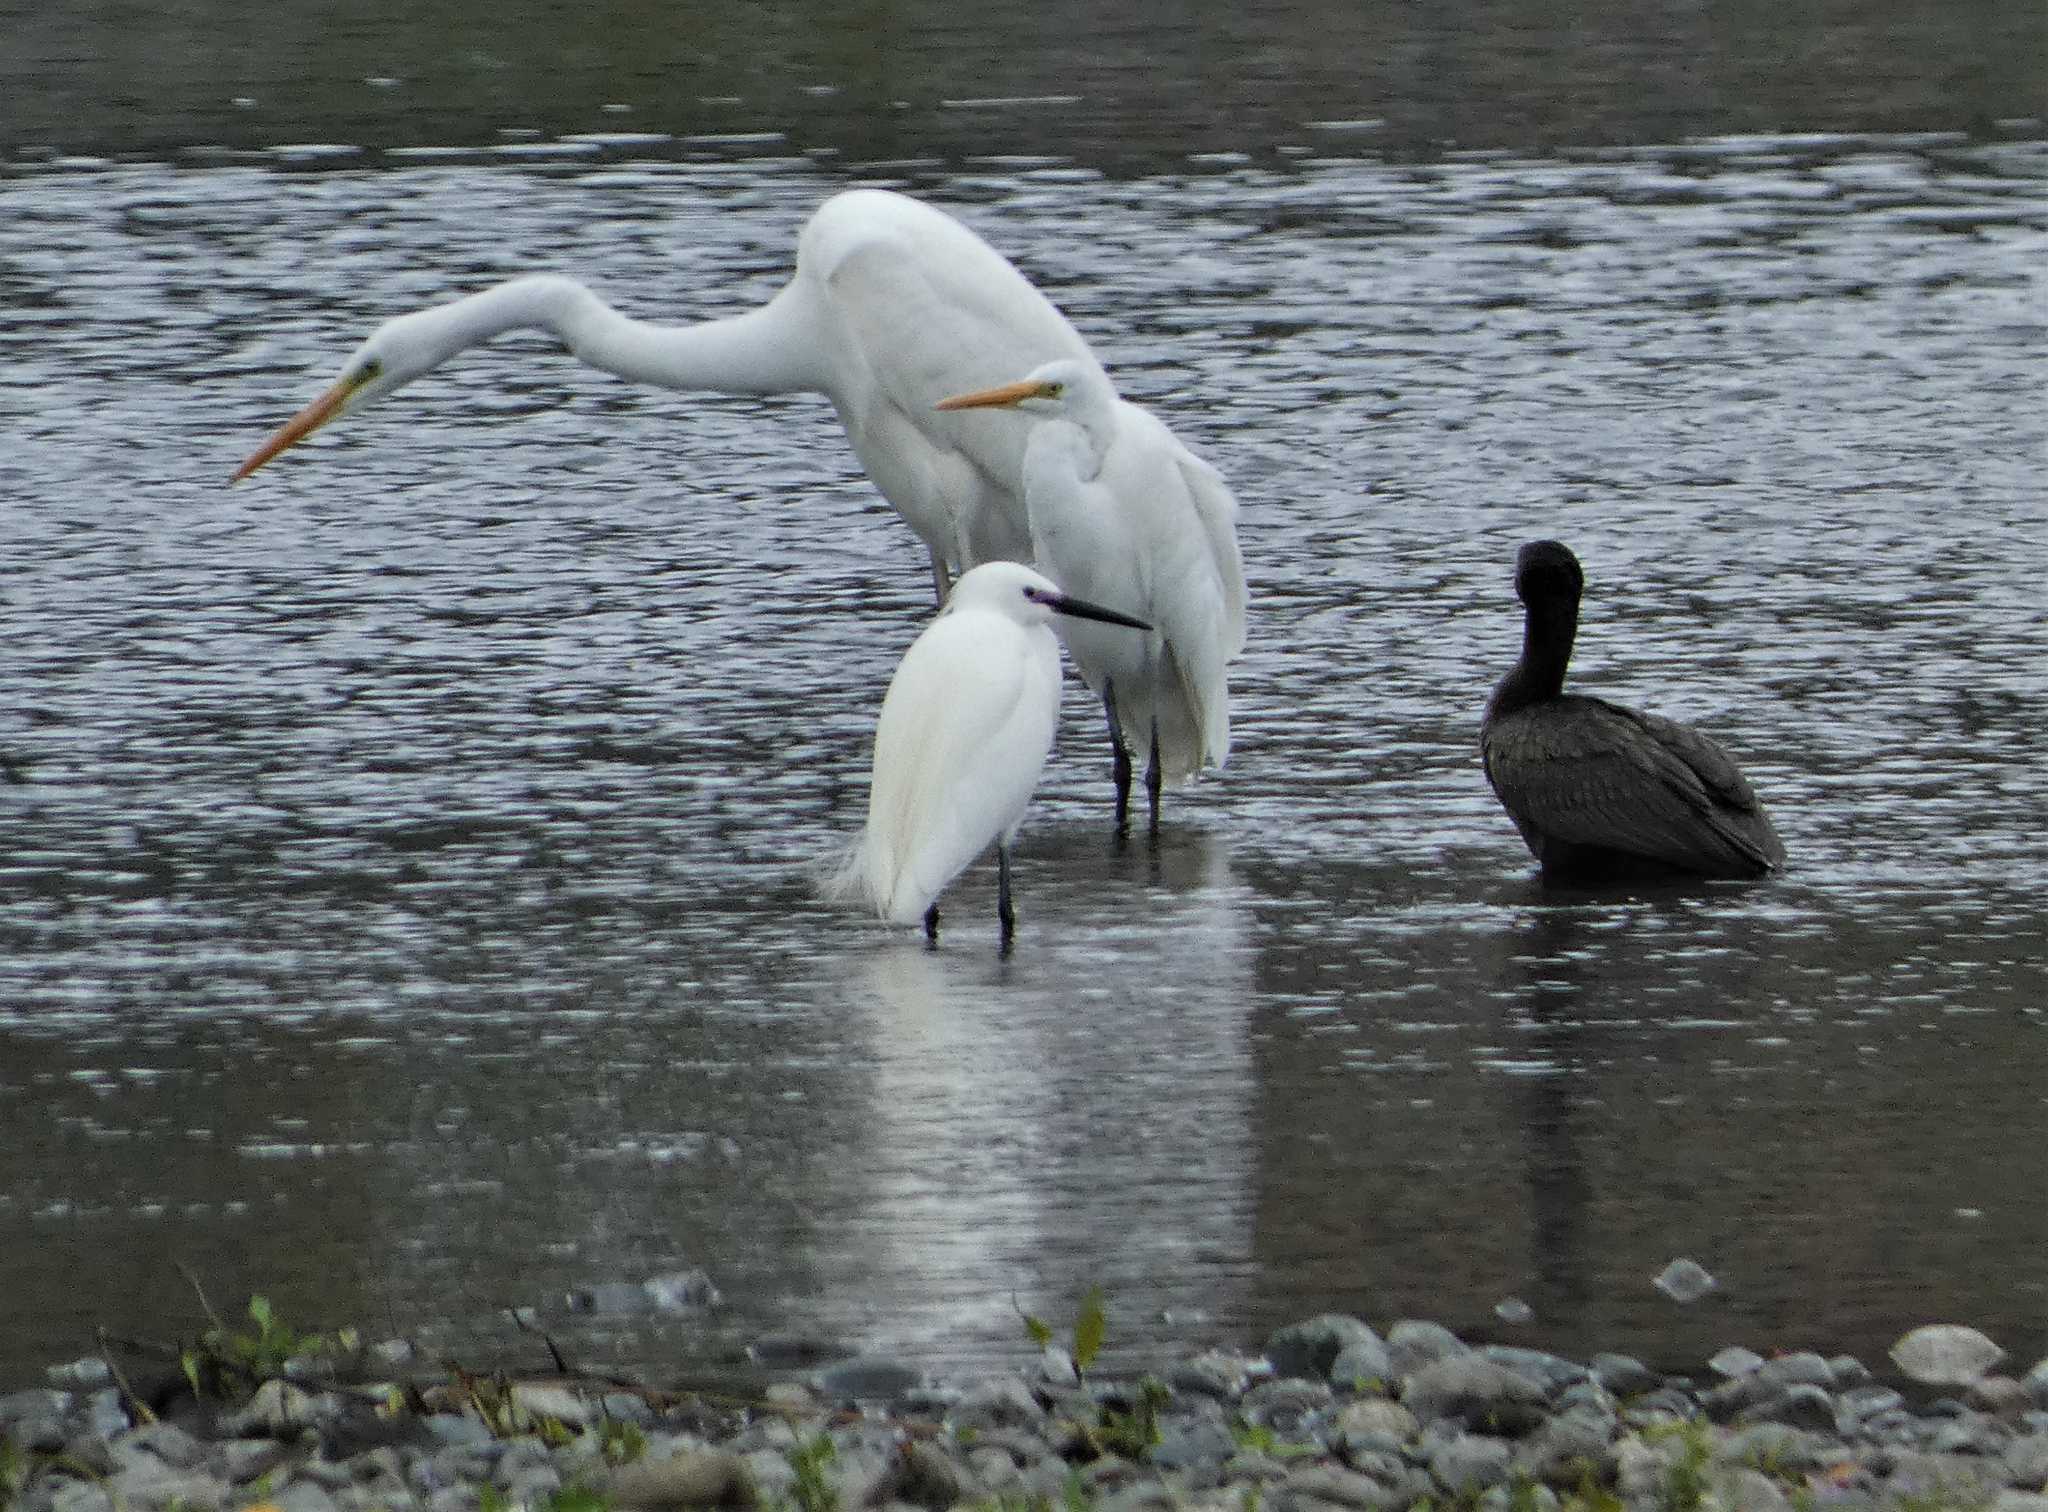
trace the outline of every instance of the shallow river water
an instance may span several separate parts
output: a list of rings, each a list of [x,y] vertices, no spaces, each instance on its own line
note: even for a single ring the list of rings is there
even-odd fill
[[[1022,1355],[1016,1306],[1061,1319],[1092,1283],[1109,1297],[1113,1353],[1180,1337],[1242,1340],[1319,1309],[1436,1318],[1485,1337],[1691,1365],[1723,1343],[1881,1352],[1914,1323],[1970,1321],[2028,1362],[2048,1347],[2048,840],[2043,143],[1927,135],[1733,138],[1575,152],[1211,159],[1123,178],[1052,160],[857,170],[754,149],[661,158],[598,143],[513,159],[28,164],[0,181],[0,1189],[0,1385],[89,1347],[94,1326],[156,1339],[195,1331],[183,1260],[222,1306],[262,1289],[292,1321],[411,1333],[463,1360],[540,1358],[503,1310],[529,1304],[571,1356],[678,1375],[769,1331],[831,1336],[940,1367]],[[520,336],[460,360],[231,489],[226,476],[379,319],[538,266],[578,271],[631,313],[682,320],[747,308],[778,287],[804,215],[853,181],[908,187],[958,212],[1054,295],[1113,368],[1233,481],[1254,605],[1229,769],[1171,797],[1158,843],[1112,840],[1103,737],[1079,685],[1017,858],[1018,948],[997,958],[989,866],[956,884],[941,949],[828,909],[812,871],[860,822],[871,720],[894,662],[931,610],[919,551],[860,475],[825,403],[641,391]],[[1590,578],[1576,674],[1586,688],[1704,724],[1736,752],[1776,815],[1792,864],[1768,884],[1586,894],[1545,891],[1477,766],[1478,709],[1518,645],[1514,549],[1539,534],[1571,542]],[[698,1267],[722,1300],[683,1312],[573,1311],[568,1293]],[[1683,1308],[1649,1283],[1674,1256],[1707,1265],[1720,1289]]]

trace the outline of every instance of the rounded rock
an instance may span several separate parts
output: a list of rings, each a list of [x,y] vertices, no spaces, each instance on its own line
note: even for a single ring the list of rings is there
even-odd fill
[[[2005,1358],[2005,1351],[1981,1332],[1965,1325],[1935,1324],[1919,1327],[1902,1336],[1890,1349],[1889,1356],[1908,1378],[1930,1385],[1965,1385],[1982,1377]]]
[[[1276,1375],[1283,1377],[1302,1377],[1319,1381],[1331,1381],[1331,1369],[1348,1348],[1384,1346],[1377,1333],[1361,1320],[1347,1315],[1327,1313],[1279,1328],[1266,1342],[1265,1353]]]

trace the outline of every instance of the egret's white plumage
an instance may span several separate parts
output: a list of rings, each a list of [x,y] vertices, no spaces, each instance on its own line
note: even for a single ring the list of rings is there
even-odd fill
[[[1014,924],[1008,896],[1008,852],[1052,745],[1059,707],[1059,648],[1050,623],[1055,612],[1144,629],[1142,622],[1068,596],[1040,573],[1006,560],[980,565],[959,578],[940,613],[906,651],[885,694],[876,729],[868,817],[861,837],[827,887],[834,896],[859,899],[883,919],[904,925],[924,920],[928,934],[936,933],[936,900],[945,887],[994,841],[1000,854],[999,911],[1006,942]]]
[[[348,359],[336,381],[268,439],[236,472],[239,480],[339,415],[387,395],[458,353],[512,329],[551,331],[578,359],[624,378],[671,388],[749,394],[816,392],[830,398],[869,477],[929,549],[942,598],[946,575],[988,560],[1028,558],[1030,543],[1020,478],[1028,422],[1017,416],[998,423],[936,411],[937,400],[1012,376],[1022,366],[1059,358],[1100,369],[1087,345],[1056,307],[974,232],[941,210],[891,191],[857,188],[820,205],[800,234],[793,278],[766,305],[737,316],[685,326],[660,326],[623,316],[574,279],[547,274],[516,279],[464,299],[387,321]]]
[[[1082,597],[1123,606],[1155,627],[1143,638],[1078,621],[1063,622],[1060,630],[1087,683],[1103,698],[1118,752],[1118,820],[1124,822],[1129,780],[1128,747],[1145,757],[1152,822],[1157,824],[1159,787],[1226,762],[1231,744],[1226,667],[1245,643],[1246,588],[1235,531],[1236,501],[1217,471],[1182,445],[1156,416],[1122,399],[1098,364],[1060,360],[1042,365],[1018,382],[949,398],[942,409],[1018,410],[1038,420],[1026,444],[1022,472],[1035,561],[1066,588]]]

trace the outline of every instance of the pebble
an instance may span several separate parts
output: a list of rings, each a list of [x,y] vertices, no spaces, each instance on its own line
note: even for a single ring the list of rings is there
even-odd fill
[[[1713,1290],[1718,1284],[1715,1278],[1698,1263],[1688,1258],[1678,1258],[1670,1262],[1653,1280],[1653,1285],[1666,1296],[1683,1305],[1697,1301]]]
[[[1938,1324],[1919,1327],[1902,1336],[1888,1351],[1892,1360],[1907,1377],[1926,1384],[1966,1385],[1980,1378],[2005,1358],[2005,1351],[1981,1332],[1965,1325]]]
[[[1089,1512],[1415,1512],[1572,1512],[1590,1506],[1629,1512],[1925,1509],[2048,1512],[2048,1365],[2014,1378],[1968,1363],[1949,1397],[1874,1382],[1852,1359],[1803,1351],[1743,1358],[1724,1351],[1699,1387],[1621,1354],[1596,1354],[1588,1365],[1537,1350],[1466,1342],[1438,1324],[1403,1319],[1381,1333],[1363,1320],[1329,1314],[1275,1331],[1267,1358],[1208,1345],[1118,1377],[1097,1369],[1073,1381],[1022,1349],[1014,1371],[933,1383],[905,1362],[867,1356],[702,1398],[571,1379],[514,1381],[504,1399],[520,1411],[485,1422],[467,1395],[425,1369],[408,1379],[424,1417],[382,1416],[399,1374],[378,1385],[267,1383],[244,1400],[154,1423],[130,1423],[119,1391],[60,1365],[44,1387],[0,1395],[0,1463],[13,1465],[11,1512],[228,1512],[262,1503],[281,1512],[474,1512],[487,1488],[518,1512],[542,1512],[566,1491],[593,1492],[613,1512],[804,1506],[819,1475],[841,1512],[1088,1506]],[[1149,1412],[1158,1432],[1148,1448],[1127,1437],[1131,1421]],[[605,1425],[635,1424],[628,1440]]]

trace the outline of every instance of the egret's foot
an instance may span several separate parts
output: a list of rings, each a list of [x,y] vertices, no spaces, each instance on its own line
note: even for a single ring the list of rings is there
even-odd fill
[[[1152,737],[1145,778],[1149,810],[1149,833],[1155,840],[1158,834],[1163,776],[1159,759],[1159,744],[1156,718],[1151,733]]]
[[[1000,933],[1000,952],[1004,957],[1010,953],[1015,932],[1016,917],[1011,898],[1010,883],[1010,867],[1007,846],[998,846],[999,872],[998,913]]]

